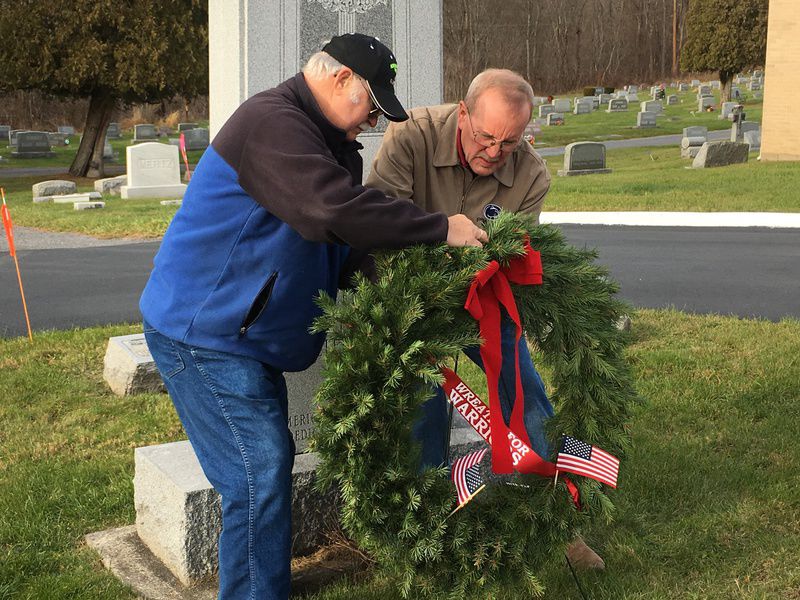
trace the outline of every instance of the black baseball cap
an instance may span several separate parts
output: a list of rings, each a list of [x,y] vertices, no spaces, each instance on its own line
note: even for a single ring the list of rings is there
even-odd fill
[[[392,51],[376,38],[358,33],[335,36],[324,46],[322,50],[366,80],[366,87],[374,103],[386,116],[389,120],[398,122],[407,120],[408,116],[395,94],[394,86],[397,69],[397,61]]]

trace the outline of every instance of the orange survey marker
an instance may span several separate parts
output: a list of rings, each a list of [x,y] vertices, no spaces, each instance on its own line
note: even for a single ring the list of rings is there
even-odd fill
[[[179,149],[185,164],[185,170],[184,179],[187,183],[190,181],[192,173],[189,168],[189,164],[186,151],[185,135],[181,131],[179,138]]]
[[[29,339],[32,341],[32,333],[30,323],[18,261],[16,254],[13,235],[13,227],[9,211],[5,200],[4,189],[0,187],[0,197],[2,197],[2,205],[0,211],[9,247],[10,256],[14,259],[22,301],[24,313],[26,321]]]

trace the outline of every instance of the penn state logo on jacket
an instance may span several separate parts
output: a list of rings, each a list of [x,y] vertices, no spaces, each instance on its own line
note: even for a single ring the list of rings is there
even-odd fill
[[[483,217],[488,220],[494,219],[498,217],[502,211],[501,207],[493,203],[489,203],[483,207]]]

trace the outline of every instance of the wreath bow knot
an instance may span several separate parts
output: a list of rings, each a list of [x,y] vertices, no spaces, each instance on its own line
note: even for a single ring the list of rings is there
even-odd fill
[[[487,378],[492,446],[492,468],[495,473],[512,473],[514,469],[509,435],[509,429],[528,446],[532,446],[524,424],[524,396],[520,374],[518,345],[522,335],[522,326],[510,283],[526,285],[541,285],[543,273],[540,253],[532,248],[527,238],[524,245],[525,254],[511,259],[507,266],[502,266],[496,261],[492,261],[483,269],[476,274],[468,291],[465,308],[479,324],[480,336],[484,341],[480,350]],[[501,335],[501,305],[515,324],[515,394],[509,428],[505,423],[499,401],[499,379],[502,366]],[[533,456],[526,462],[524,472],[537,474],[548,477],[555,475],[555,466],[533,452]]]

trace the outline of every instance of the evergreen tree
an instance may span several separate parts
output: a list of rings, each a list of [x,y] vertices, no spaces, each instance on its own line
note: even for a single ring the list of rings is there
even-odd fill
[[[731,96],[731,85],[733,76],[745,68],[764,64],[766,51],[767,17],[769,0],[692,0],[689,7],[687,41],[682,51],[681,62],[683,70],[698,71],[709,70],[718,71],[721,84],[721,101],[729,101]]]
[[[132,3],[108,0],[0,0],[0,87],[5,91],[17,89],[36,90],[57,96],[89,99],[89,107],[78,152],[69,171],[76,176],[102,176],[104,138],[112,114],[119,103],[155,102],[178,95],[190,98],[206,91],[208,86],[207,25],[207,0],[138,0]]]

